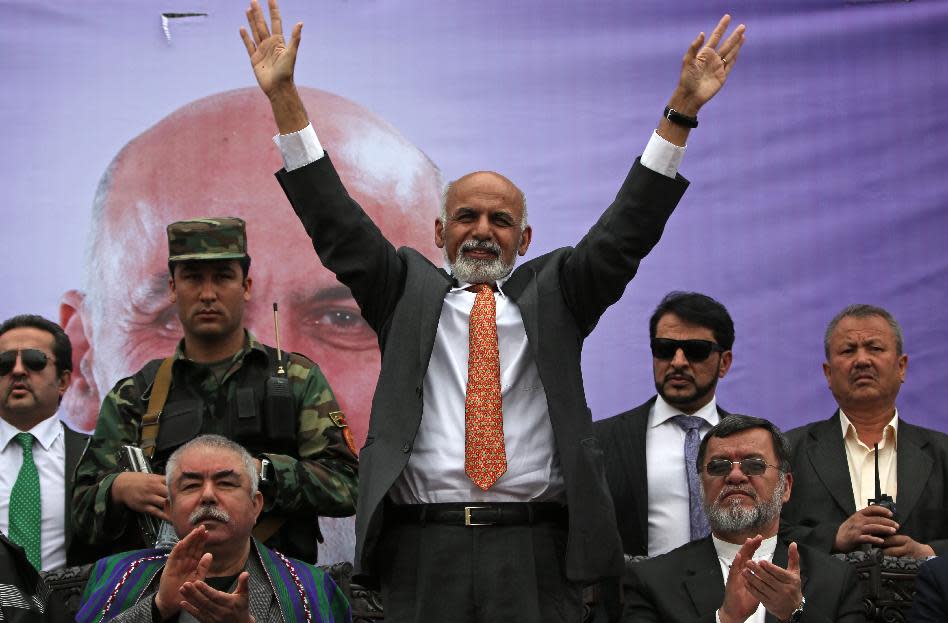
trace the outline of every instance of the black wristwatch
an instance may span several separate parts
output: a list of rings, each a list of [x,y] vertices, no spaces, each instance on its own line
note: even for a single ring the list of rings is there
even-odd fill
[[[786,623],[798,623],[803,620],[803,615],[805,603],[805,597],[801,596],[801,602],[797,608],[792,612]]]
[[[698,126],[698,118],[685,115],[670,107],[666,106],[664,110],[663,116],[672,123],[680,126],[693,129]]]

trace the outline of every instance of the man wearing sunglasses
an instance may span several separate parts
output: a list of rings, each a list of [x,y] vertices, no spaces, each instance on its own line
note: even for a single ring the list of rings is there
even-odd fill
[[[68,428],[56,416],[62,396],[71,383],[71,343],[59,326],[38,315],[19,315],[5,321],[0,327],[0,530],[24,549],[28,559],[37,570],[49,570],[94,559],[73,538],[70,518],[73,472],[88,438]]]
[[[787,432],[792,443],[797,495],[783,510],[784,535],[828,552],[849,552],[865,546],[880,547],[886,555],[920,558],[948,554],[948,436],[940,432],[916,426],[904,420],[895,403],[907,371],[908,356],[904,351],[902,330],[892,314],[880,307],[859,304],[846,307],[831,320],[824,335],[824,374],[839,408],[829,419],[818,421]],[[876,495],[877,463],[880,492],[891,498],[891,505]]]
[[[114,552],[145,546],[135,528],[135,513],[145,513],[164,521],[168,490],[163,475],[165,463],[176,448],[201,433],[219,434],[244,445],[255,454],[265,505],[255,536],[291,556],[315,563],[318,532],[317,515],[344,516],[354,513],[357,461],[344,416],[319,366],[305,357],[263,345],[244,326],[244,309],[251,300],[252,282],[244,221],[233,216],[176,221],[168,226],[168,298],[175,306],[185,335],[171,358],[153,360],[133,376],[120,380],[103,402],[94,433],[76,471],[74,518],[83,539]],[[152,453],[152,473],[125,471],[116,463],[122,445],[136,445]],[[161,415],[147,426],[146,414]]]
[[[766,623],[787,622],[863,623],[862,597],[855,572],[849,565],[811,548],[783,541],[777,536],[781,506],[791,498],[790,447],[786,439],[774,425],[765,419],[730,414],[711,429],[701,442],[696,463],[706,512],[711,528],[711,536],[684,545],[667,554],[631,565],[623,619],[629,623],[702,621]]]
[[[697,479],[692,468],[701,436],[728,413],[717,406],[715,392],[718,380],[724,378],[731,366],[734,324],[726,308],[713,298],[700,293],[675,291],[667,294],[656,307],[649,322],[654,380],[657,395],[632,410],[594,423],[594,428],[603,450],[606,471],[624,551],[628,555],[659,555],[708,534],[707,521],[704,517]]]

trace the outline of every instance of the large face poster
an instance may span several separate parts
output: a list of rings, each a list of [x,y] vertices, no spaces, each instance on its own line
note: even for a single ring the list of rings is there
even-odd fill
[[[317,3],[288,0],[281,6],[286,23],[305,22],[297,73],[312,120],[350,190],[396,245],[411,245],[440,262],[433,234],[441,182],[481,168],[501,171],[526,191],[534,234],[528,258],[577,241],[609,203],[655,125],[677,78],[680,60],[689,42],[727,12],[748,25],[747,42],[725,90],[702,111],[680,171],[692,185],[633,282],[586,342],[583,361],[587,398],[596,419],[628,409],[655,394],[647,334],[650,311],[669,290],[698,290],[727,305],[737,324],[733,367],[717,389],[722,407],[771,419],[785,428],[830,416],[835,405],[823,374],[823,330],[834,313],[851,302],[873,303],[888,308],[903,325],[910,366],[898,403],[903,418],[946,431],[941,397],[948,378],[948,253],[948,155],[943,109],[948,96],[948,2],[783,1],[779,2],[542,1],[433,3],[332,0]],[[283,346],[316,359],[332,383],[361,446],[379,366],[378,346],[349,295],[321,265],[272,174],[281,166],[267,100],[258,92],[239,35],[245,8],[241,2],[186,0],[170,4],[104,1],[78,2],[6,1],[0,31],[5,66],[0,111],[6,141],[1,172],[5,193],[1,317],[32,311],[63,323],[74,343],[76,374],[61,411],[72,427],[91,430],[101,398],[118,379],[171,352],[182,332],[168,295],[165,226],[174,219],[230,214],[247,219],[254,286],[245,321],[263,341],[273,343],[271,303],[280,303]]]

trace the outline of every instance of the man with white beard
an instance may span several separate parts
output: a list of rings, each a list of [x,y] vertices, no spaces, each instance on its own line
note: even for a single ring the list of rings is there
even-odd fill
[[[629,578],[623,620],[637,623],[651,621],[670,623],[689,621],[770,623],[799,622],[853,623],[865,621],[861,594],[854,571],[845,563],[810,548],[784,543],[777,536],[781,506],[790,498],[793,480],[789,462],[789,445],[783,434],[768,420],[742,415],[729,415],[707,433],[699,448],[696,468],[700,476],[703,499],[712,534],[663,555],[634,565]]]

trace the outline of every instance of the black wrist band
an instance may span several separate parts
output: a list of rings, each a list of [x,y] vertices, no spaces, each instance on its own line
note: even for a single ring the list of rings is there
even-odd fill
[[[682,114],[670,107],[666,106],[664,112],[664,117],[674,124],[688,128],[696,128],[698,125],[698,121],[697,117],[693,117]]]

